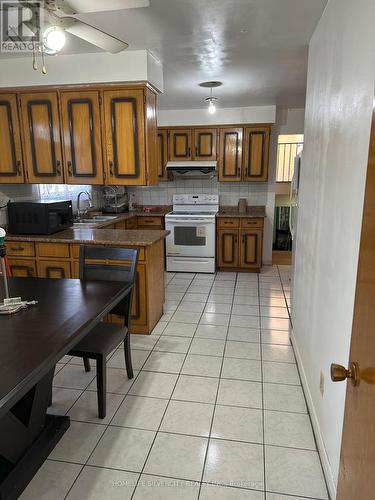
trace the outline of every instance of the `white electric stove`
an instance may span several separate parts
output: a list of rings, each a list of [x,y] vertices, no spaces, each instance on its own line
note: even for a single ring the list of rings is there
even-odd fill
[[[166,229],[171,233],[167,236],[166,243],[167,270],[175,272],[200,272],[215,273],[215,266],[216,230],[215,221],[219,206],[219,199],[218,195],[205,194],[179,194],[173,196],[173,211],[167,214],[165,220]]]

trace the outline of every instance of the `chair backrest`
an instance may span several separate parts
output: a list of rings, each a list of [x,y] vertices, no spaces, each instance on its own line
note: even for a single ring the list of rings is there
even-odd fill
[[[136,277],[136,270],[138,258],[138,249],[128,249],[115,247],[99,246],[90,246],[82,245],[80,248],[80,279],[91,281],[91,280],[108,281],[118,281],[130,283],[134,285]],[[128,309],[128,300],[124,299],[110,312],[114,314],[127,314],[126,309]]]

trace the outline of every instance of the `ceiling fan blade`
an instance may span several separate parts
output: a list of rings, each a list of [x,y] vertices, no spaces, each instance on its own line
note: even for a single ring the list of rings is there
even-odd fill
[[[150,3],[150,0],[78,0],[54,0],[57,9],[68,14],[77,14],[94,12],[98,12],[127,9],[136,8],[149,7]]]
[[[74,22],[69,25],[65,27],[65,30],[74,35],[102,49],[107,52],[113,53],[117,53],[127,48],[129,44],[102,31],[90,25],[74,19],[75,18],[67,18]]]

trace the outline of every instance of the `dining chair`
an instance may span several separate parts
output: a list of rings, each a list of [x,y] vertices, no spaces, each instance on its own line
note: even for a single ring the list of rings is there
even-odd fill
[[[128,295],[116,306],[108,314],[119,314],[124,316],[124,324],[101,322],[92,329],[68,354],[72,356],[83,357],[85,370],[90,371],[90,359],[96,360],[98,409],[99,418],[104,419],[106,415],[106,366],[107,356],[123,341],[125,363],[128,379],[134,378],[131,357],[130,334],[131,309],[138,256],[138,249],[128,249],[112,247],[86,246],[80,246],[80,279],[87,281],[92,280],[119,281],[131,284],[131,288]]]

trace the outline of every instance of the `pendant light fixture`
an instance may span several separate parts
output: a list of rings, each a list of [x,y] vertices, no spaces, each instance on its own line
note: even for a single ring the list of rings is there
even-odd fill
[[[222,85],[222,82],[216,81],[209,81],[207,82],[203,82],[199,84],[201,87],[206,88],[210,88],[210,96],[206,98],[205,99],[205,100],[208,104],[208,112],[213,115],[216,111],[216,104],[218,100],[218,98],[213,95],[213,89]]]

